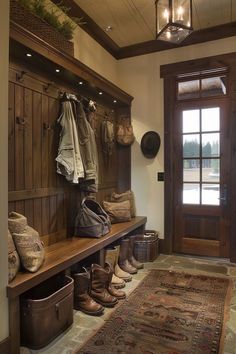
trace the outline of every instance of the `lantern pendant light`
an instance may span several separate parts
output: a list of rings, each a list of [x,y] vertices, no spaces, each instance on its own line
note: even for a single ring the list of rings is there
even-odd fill
[[[156,39],[178,44],[182,42],[193,30],[192,25],[192,0],[155,0],[156,20]]]

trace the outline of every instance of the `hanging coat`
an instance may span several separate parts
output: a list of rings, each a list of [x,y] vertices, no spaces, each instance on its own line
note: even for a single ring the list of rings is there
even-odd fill
[[[79,178],[84,177],[84,170],[81,157],[78,139],[78,134],[71,102],[69,101],[63,101],[62,104],[62,113],[58,119],[58,123],[60,123],[61,127],[60,139],[58,151],[58,156],[56,157],[57,165],[57,173],[64,175],[67,180],[73,183],[79,183]]]

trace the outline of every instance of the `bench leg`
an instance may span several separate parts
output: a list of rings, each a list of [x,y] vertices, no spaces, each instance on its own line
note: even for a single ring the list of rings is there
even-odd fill
[[[15,297],[17,298],[9,299],[9,322],[10,342],[10,353],[13,354],[19,354],[20,352],[20,308],[19,297]]]

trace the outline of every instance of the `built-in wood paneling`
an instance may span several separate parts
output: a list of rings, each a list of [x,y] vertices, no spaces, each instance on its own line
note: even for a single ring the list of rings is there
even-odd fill
[[[38,231],[46,245],[50,244],[67,237],[73,235],[74,221],[81,199],[85,194],[80,192],[79,185],[73,185],[66,181],[64,177],[56,173],[56,160],[60,128],[57,123],[60,107],[59,92],[64,91],[78,93],[83,96],[83,92],[78,92],[67,84],[56,81],[54,77],[49,77],[42,73],[34,73],[21,62],[12,59],[10,67],[9,100],[9,211],[15,211],[25,215],[28,219],[28,223]],[[97,111],[89,117],[95,133],[98,152],[99,172],[97,200],[101,202],[109,197],[112,192],[120,190],[121,180],[124,187],[123,191],[130,187],[130,148],[122,148],[123,161],[120,156],[120,147],[115,143],[112,155],[108,158],[102,151],[101,138],[101,124],[104,119],[109,119],[114,125],[115,130],[120,111],[98,100],[97,105]],[[46,89],[48,82],[53,82],[52,86]],[[17,79],[23,71],[23,77]],[[122,170],[125,165],[125,172]]]

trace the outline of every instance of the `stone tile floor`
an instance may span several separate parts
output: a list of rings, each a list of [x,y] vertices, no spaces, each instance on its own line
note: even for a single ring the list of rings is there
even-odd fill
[[[181,256],[173,255],[159,255],[155,262],[145,263],[144,269],[139,271],[133,278],[132,282],[126,284],[125,290],[128,296],[132,292],[143,278],[149,269],[159,269],[182,270],[200,274],[210,274],[220,276],[228,276],[232,277],[234,284],[233,297],[232,295],[230,310],[230,316],[227,322],[226,327],[224,354],[236,354],[236,265],[223,260]],[[35,354],[39,353],[48,354],[72,354],[92,335],[101,327],[108,318],[114,309],[106,309],[102,317],[94,317],[86,315],[78,311],[74,311],[74,323],[68,330],[58,337],[46,347],[40,350],[31,350],[21,346],[21,354]]]

